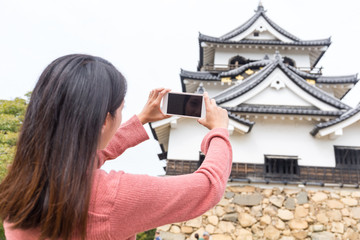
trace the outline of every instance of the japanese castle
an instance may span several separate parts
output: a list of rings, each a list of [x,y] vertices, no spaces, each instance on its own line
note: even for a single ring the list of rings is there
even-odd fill
[[[232,172],[229,180],[250,183],[270,183],[316,185],[322,186],[333,185],[359,187],[360,177],[360,95],[355,92],[359,87],[357,74],[342,76],[324,76],[317,64],[331,44],[331,39],[303,40],[286,31],[268,17],[261,2],[252,17],[239,27],[219,37],[210,36],[200,33],[198,38],[199,44],[199,62],[196,71],[180,70],[180,80],[183,92],[196,93],[208,92],[211,98],[215,99],[218,105],[228,110],[230,120],[228,129],[233,150],[233,163]],[[171,118],[151,123],[151,129],[154,137],[159,143],[162,151],[159,155],[160,160],[166,160],[166,175],[175,175],[195,172],[205,157],[200,151],[201,140],[208,130],[199,124],[193,119],[177,117]]]

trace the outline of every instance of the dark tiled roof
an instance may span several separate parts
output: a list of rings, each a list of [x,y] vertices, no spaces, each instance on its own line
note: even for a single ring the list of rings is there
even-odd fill
[[[345,112],[341,111],[323,111],[321,110],[302,107],[284,106],[262,105],[243,105],[245,106],[229,107],[225,107],[228,111],[240,113],[250,113],[271,114],[276,114],[297,115],[319,116],[335,116],[339,116]]]
[[[284,64],[282,62],[279,55],[272,61],[262,69],[256,73],[251,76],[247,78],[241,83],[225,90],[214,97],[216,101],[220,104],[231,100],[249,91],[260,83],[277,67],[279,67],[295,84],[308,93],[318,99],[326,103],[339,109],[349,109],[350,107],[346,105],[337,99],[325,92],[321,90],[316,87],[309,84],[301,77],[298,74],[291,70]]]
[[[231,113],[232,112],[228,112],[228,114],[229,118],[234,120],[240,123],[250,127],[251,130],[252,127],[255,123],[246,119],[240,117],[235,114]]]
[[[357,106],[357,107],[350,110],[344,113],[339,117],[329,121],[320,123],[315,126],[315,127],[311,132],[311,133],[314,137],[319,131],[320,130],[337,124],[346,120],[360,112],[360,105]]]
[[[208,72],[197,72],[189,71],[181,69],[180,76],[183,78],[188,78],[196,80],[203,80],[216,81],[221,79],[217,76],[219,75],[214,75]]]
[[[302,78],[289,69],[285,64],[279,61],[278,62],[278,66],[284,71],[286,75],[292,79],[298,86],[304,90],[318,99],[340,109],[349,109],[351,108],[347,105],[343,103],[334,97],[316,87],[309,84]]]
[[[332,43],[330,38],[317,40],[310,40],[306,41],[302,40],[288,32],[282,28],[270,19],[265,13],[264,7],[259,5],[257,9],[255,14],[250,19],[240,26],[226,34],[220,37],[213,37],[201,34],[199,34],[199,42],[203,41],[217,43],[227,43],[246,44],[269,45],[278,45],[299,46],[324,46],[324,45],[328,46]],[[249,40],[231,41],[230,39],[242,33],[252,26],[256,21],[256,20],[262,16],[276,31],[277,31],[288,38],[294,42],[288,42],[269,40]]]
[[[287,66],[289,69],[301,77],[306,78],[312,79],[316,80],[316,83],[333,84],[355,83],[360,79],[357,78],[358,74],[349,75],[343,76],[324,76],[308,73],[301,71],[296,68],[291,66]]]
[[[223,44],[239,44],[260,45],[269,45],[300,46],[329,46],[331,43],[331,38],[315,40],[302,40],[291,42],[287,42],[271,40],[246,40],[246,39],[238,41],[224,40],[220,38],[213,37],[205,35],[200,33],[199,36],[199,41],[203,41],[207,42]]]
[[[250,18],[250,19],[240,26],[239,27],[224,35],[219,38],[222,41],[230,39],[233,37],[238,35],[245,31],[261,16],[263,16],[270,25],[279,32],[286,36],[287,37],[295,41],[299,41],[300,39],[291,34],[276,24],[266,16],[265,12],[266,12],[263,7],[259,5],[254,16]]]

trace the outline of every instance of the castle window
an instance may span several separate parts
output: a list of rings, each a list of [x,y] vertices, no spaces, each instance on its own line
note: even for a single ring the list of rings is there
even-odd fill
[[[288,65],[295,67],[296,67],[295,61],[292,59],[288,57],[284,57],[284,58],[283,62]]]
[[[249,62],[247,59],[241,56],[238,55],[233,57],[229,60],[229,64],[230,68],[236,68]]]
[[[259,32],[257,31],[256,30],[253,34],[254,37],[258,37],[259,36]]]
[[[292,175],[298,175],[299,173],[298,158],[297,156],[289,156],[269,155],[265,155],[265,164],[264,168],[266,176],[283,175],[287,176]]]
[[[339,146],[338,146],[334,146],[336,163],[336,167],[339,168],[360,168],[360,147]]]

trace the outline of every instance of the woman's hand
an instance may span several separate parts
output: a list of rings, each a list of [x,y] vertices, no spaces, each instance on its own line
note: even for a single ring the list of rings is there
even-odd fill
[[[213,99],[210,100],[207,93],[205,92],[204,94],[204,98],[206,110],[206,115],[205,119],[202,118],[197,120],[199,123],[211,130],[215,128],[228,128],[228,122],[229,120],[227,110],[217,106],[215,100]]]
[[[146,124],[146,123],[160,120],[171,117],[169,116],[171,115],[166,115],[161,111],[160,107],[161,101],[164,95],[172,90],[168,89],[162,88],[157,88],[159,89],[155,89],[150,92],[148,100],[140,114],[137,115],[142,124]]]

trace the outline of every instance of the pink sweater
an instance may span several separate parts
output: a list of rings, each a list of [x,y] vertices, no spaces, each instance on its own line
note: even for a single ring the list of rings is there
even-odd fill
[[[224,193],[227,181],[231,171],[232,150],[228,137],[227,129],[218,128],[210,131],[204,138],[201,145],[201,150],[206,156],[204,161],[200,168],[194,173],[180,176],[156,177],[144,175],[127,174],[121,171],[112,171],[108,173],[100,169],[96,170],[91,196],[87,233],[87,239],[106,240],[115,239],[119,240],[126,239],[135,239],[136,233],[174,222],[180,222],[194,218],[202,214],[219,202]],[[124,152],[127,148],[132,147],[148,139],[147,133],[136,116],[135,116],[121,126],[105,150],[98,153],[102,164],[107,160],[115,158]],[[7,240],[33,240],[38,239],[39,235],[38,229],[29,230],[11,229],[11,224],[5,222],[4,224]]]

